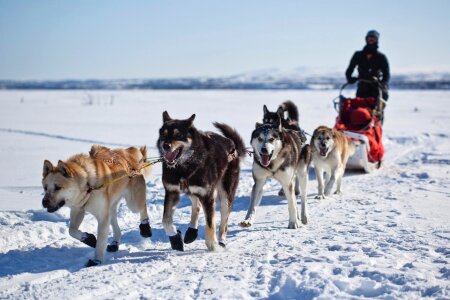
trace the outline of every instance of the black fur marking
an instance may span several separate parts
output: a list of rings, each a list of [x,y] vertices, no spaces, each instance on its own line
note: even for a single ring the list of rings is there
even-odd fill
[[[96,239],[95,235],[89,233],[85,233],[86,235],[86,237],[81,239],[82,242],[91,247],[94,248],[96,247]]]
[[[193,228],[189,227],[186,232],[185,235],[184,239],[184,243],[187,244],[194,242],[197,239],[198,235],[198,229]]]
[[[140,235],[145,238],[148,238],[152,236],[152,231],[151,227],[149,223],[145,223],[147,224],[140,224],[139,227],[140,231]]]
[[[219,242],[219,246],[224,247],[222,248],[226,248],[226,246],[224,242]]]
[[[182,251],[184,251],[184,246],[182,236],[180,231],[178,230],[177,229],[177,234],[174,236],[170,236],[169,238],[171,246],[173,250]]]

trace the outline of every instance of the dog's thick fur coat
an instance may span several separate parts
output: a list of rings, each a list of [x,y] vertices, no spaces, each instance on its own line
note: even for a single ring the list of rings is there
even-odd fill
[[[318,194],[316,198],[323,199],[330,194],[335,181],[336,183],[336,194],[340,194],[342,192],[341,188],[342,184],[342,178],[344,174],[347,161],[354,150],[353,144],[349,144],[345,135],[339,131],[325,126],[319,126],[314,132],[311,140],[312,150],[312,157],[314,164],[314,168],[318,183]]]
[[[302,224],[307,224],[307,206],[306,191],[308,180],[308,173],[311,157],[309,145],[305,145],[296,131],[284,128],[280,125],[278,126],[269,124],[257,125],[256,129],[252,132],[251,143],[254,153],[254,158],[252,171],[255,183],[252,189],[250,205],[245,220],[240,223],[240,227],[250,227],[255,217],[256,209],[262,198],[263,186],[268,178],[273,177],[280,182],[288,201],[289,219],[288,228],[298,228],[301,220]],[[301,216],[299,217],[294,189],[296,176],[299,180],[301,193]]]
[[[121,234],[117,219],[117,206],[120,199],[124,197],[129,208],[135,213],[139,212],[142,225],[141,234],[149,236],[151,232],[149,227],[146,203],[146,186],[144,176],[149,173],[149,168],[142,169],[146,159],[146,147],[137,148],[133,147],[125,149],[111,149],[101,146],[93,145],[89,154],[77,154],[64,161],[59,160],[56,167],[48,160],[44,161],[42,183],[45,193],[42,203],[48,212],[54,212],[63,206],[70,207],[70,223],[69,232],[71,236],[95,248],[95,259],[88,262],[88,266],[97,264],[103,260],[106,249],[110,223],[113,229],[113,238],[112,251],[116,251],[121,238]],[[79,228],[86,212],[92,213],[98,222],[97,238],[92,234],[81,232]],[[137,172],[136,176],[129,177],[130,172]],[[121,180],[113,181],[123,176]]]
[[[173,213],[180,199],[180,193],[185,192],[192,201],[192,210],[190,226],[185,235],[184,243],[192,243],[197,236],[199,211],[202,206],[205,215],[206,223],[206,245],[209,250],[216,249],[217,242],[215,230],[215,200],[218,193],[221,204],[221,221],[219,231],[219,244],[224,247],[228,228],[228,218],[232,208],[239,179],[240,161],[245,155],[245,146],[242,139],[236,131],[224,124],[215,123],[214,126],[222,132],[223,136],[212,132],[202,132],[196,129],[193,124],[195,114],[185,120],[172,119],[167,112],[163,112],[163,125],[160,130],[157,145],[164,159],[162,179],[165,190],[163,225],[166,233],[170,238],[173,249],[183,251],[184,249],[181,233],[178,232],[173,224]]]
[[[306,143],[307,139],[304,132],[299,125],[299,114],[297,106],[291,100],[287,100],[280,104],[276,112],[270,112],[265,104],[263,107],[263,124],[271,124],[275,126],[281,126],[285,129],[290,129],[294,131],[298,134],[300,138],[302,143]],[[300,183],[298,178],[296,178],[295,185],[295,194],[298,195],[300,194]],[[278,194],[281,196],[286,196],[282,187]],[[263,125],[257,123],[257,126]]]

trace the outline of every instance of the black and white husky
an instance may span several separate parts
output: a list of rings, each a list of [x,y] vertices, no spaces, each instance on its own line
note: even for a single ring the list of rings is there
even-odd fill
[[[286,100],[286,101],[280,104],[276,112],[270,112],[266,105],[263,106],[263,124],[272,124],[278,126],[281,124],[282,128],[294,130],[299,136],[302,142],[302,143],[306,143],[307,139],[304,132],[299,125],[299,114],[297,106],[290,100]],[[295,190],[295,194],[299,196],[300,192],[299,180],[300,179],[296,178]],[[277,195],[281,196],[286,196],[282,187]]]
[[[173,213],[180,199],[180,193],[184,192],[188,195],[192,202],[191,222],[184,238],[184,243],[191,243],[197,238],[199,213],[201,206],[205,214],[206,224],[206,245],[209,250],[215,250],[217,243],[215,225],[215,201],[217,194],[220,200],[221,220],[219,231],[219,245],[225,246],[228,224],[228,218],[232,208],[236,190],[238,185],[240,168],[239,162],[245,155],[245,146],[243,140],[235,130],[224,124],[214,123],[214,126],[220,130],[223,136],[212,132],[202,132],[196,129],[193,124],[195,114],[185,120],[171,119],[166,110],[163,114],[163,124],[159,132],[159,138],[156,145],[164,159],[163,164],[162,180],[165,190],[164,210],[162,223],[171,243],[172,249],[183,251],[184,247],[182,236],[173,224]]]
[[[268,178],[273,177],[280,182],[288,200],[289,218],[288,228],[298,228],[300,219],[303,224],[307,224],[307,206],[306,191],[308,180],[308,174],[311,157],[310,146],[303,142],[296,131],[284,128],[280,125],[264,124],[257,124],[256,129],[252,132],[251,143],[254,153],[254,159],[252,171],[255,183],[252,189],[251,200],[250,205],[245,220],[240,223],[240,227],[250,227],[255,217],[256,206],[258,206],[262,198],[263,186]],[[296,175],[299,179],[301,192],[301,215],[299,218],[294,188]]]

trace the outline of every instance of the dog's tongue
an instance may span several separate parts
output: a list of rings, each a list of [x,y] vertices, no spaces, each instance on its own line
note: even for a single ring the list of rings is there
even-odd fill
[[[167,161],[171,161],[175,160],[176,157],[178,153],[178,149],[174,150],[176,151],[168,152],[166,152],[164,156]]]
[[[270,157],[269,155],[261,154],[261,157],[262,163],[264,166],[268,166],[270,162]]]
[[[320,152],[321,157],[322,156],[326,156],[327,152],[327,148],[325,147],[323,148],[321,147],[319,148]]]

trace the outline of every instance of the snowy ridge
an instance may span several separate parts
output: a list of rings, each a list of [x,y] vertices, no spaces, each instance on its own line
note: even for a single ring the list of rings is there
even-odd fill
[[[332,68],[315,68],[299,67],[292,70],[281,70],[274,68],[242,73],[230,76],[212,77],[161,78],[157,79],[125,79],[103,80],[99,79],[83,80],[0,80],[0,89],[37,89],[60,90],[83,89],[115,90],[138,89],[261,89],[279,89],[322,90],[339,88],[345,82],[344,69]],[[403,68],[392,74],[390,87],[400,89],[450,89],[450,70],[443,68],[437,71]]]
[[[449,91],[393,91],[386,112],[384,135],[386,157],[382,168],[370,174],[352,173],[345,175],[343,185],[344,194],[316,201],[317,183],[311,170],[308,190],[309,224],[296,230],[287,230],[288,214],[286,198],[276,196],[280,186],[274,181],[267,182],[261,206],[257,209],[256,222],[249,230],[238,227],[245,215],[253,182],[251,174],[251,157],[243,163],[240,182],[229,224],[229,240],[226,251],[208,252],[204,244],[204,216],[200,214],[199,239],[186,247],[186,252],[173,252],[161,224],[164,194],[158,164],[152,171],[153,176],[147,185],[147,204],[154,235],[151,239],[141,239],[138,229],[138,216],[129,211],[124,202],[120,203],[118,217],[123,237],[118,253],[106,254],[106,261],[99,267],[83,268],[83,264],[93,255],[93,250],[68,235],[69,210],[64,208],[52,215],[41,209],[42,188],[40,184],[43,159],[57,160],[78,152],[88,152],[91,141],[128,145],[148,145],[150,155],[156,154],[155,143],[162,120],[161,113],[167,109],[173,117],[185,118],[196,112],[195,127],[213,131],[212,121],[220,121],[234,126],[247,142],[255,122],[261,120],[263,103],[273,110],[284,100],[291,99],[299,106],[301,127],[310,133],[320,124],[333,125],[336,114],[330,103],[338,91],[99,91],[86,93],[81,91],[0,91],[0,129],[0,144],[2,172],[0,178],[0,298],[13,299],[246,299],[351,299],[368,298],[387,299],[450,298],[450,224],[450,133],[448,126],[450,120]],[[189,199],[183,196],[174,217],[175,223],[183,233],[187,228],[191,211]],[[95,232],[97,222],[88,214],[81,227],[84,231]]]

